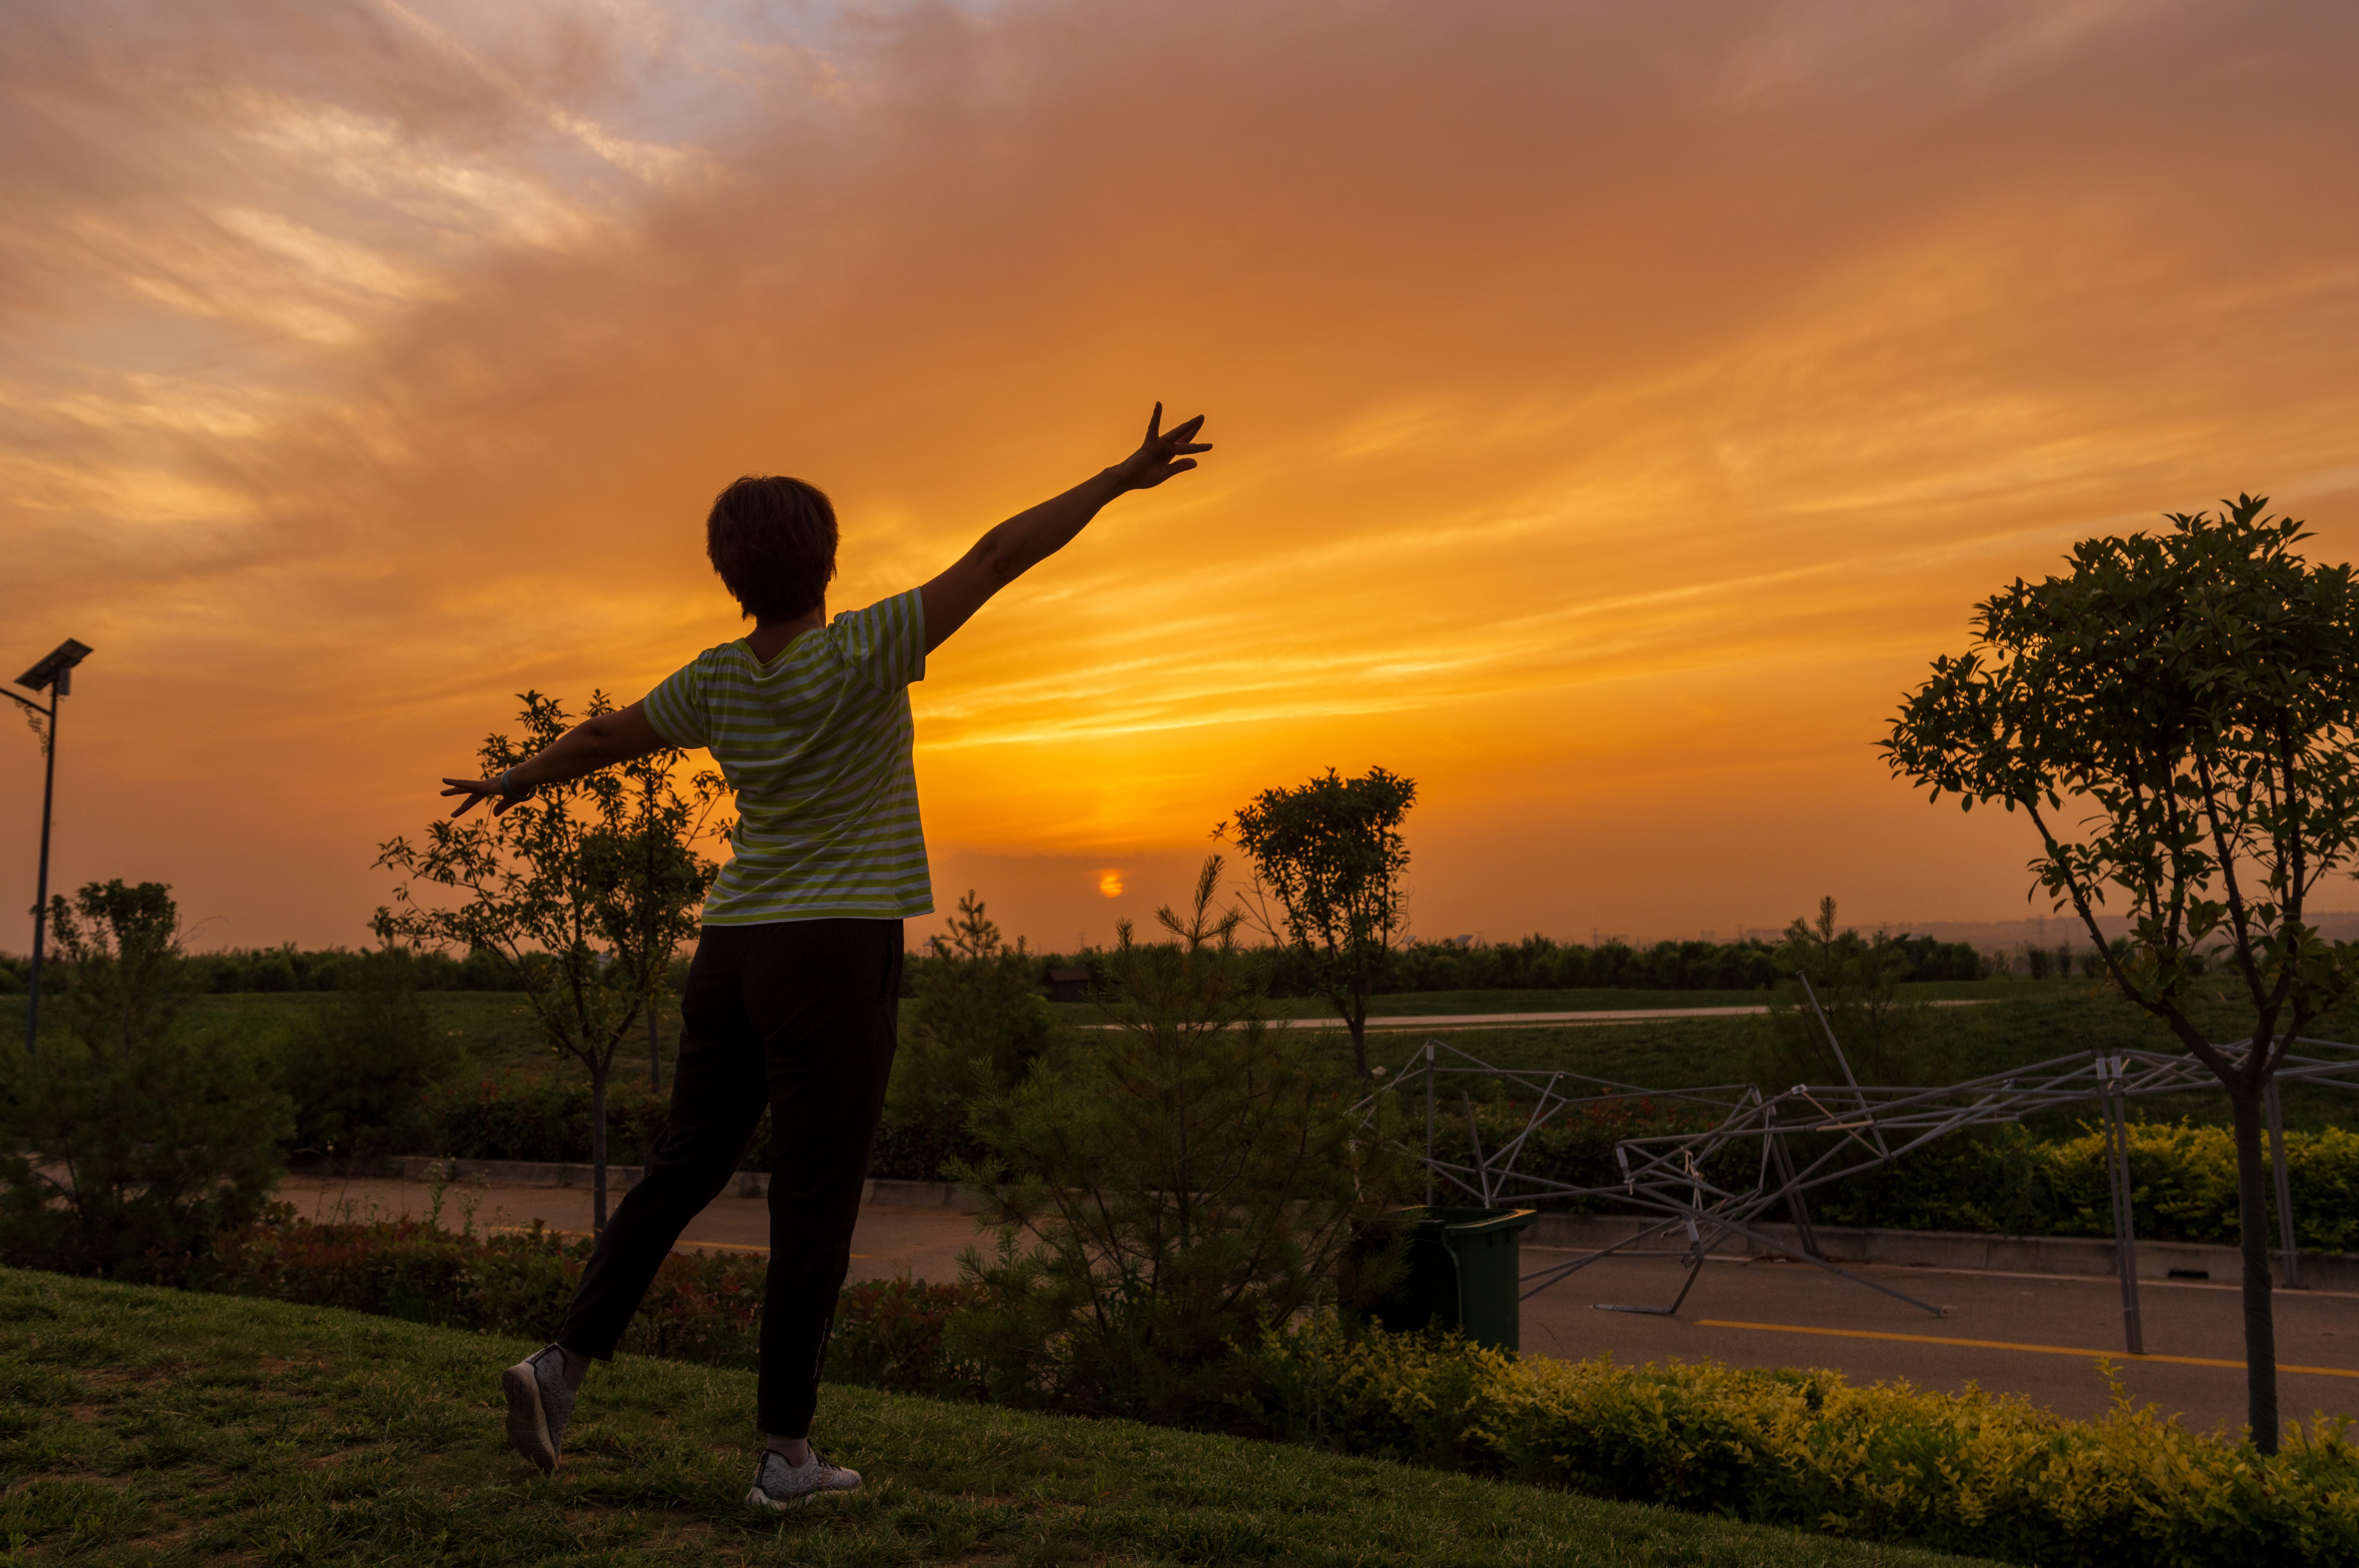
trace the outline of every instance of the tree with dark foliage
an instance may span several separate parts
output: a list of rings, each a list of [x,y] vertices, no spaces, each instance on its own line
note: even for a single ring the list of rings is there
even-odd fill
[[[2170,514],[2168,533],[2087,540],[2073,549],[2068,576],[2014,585],[1977,607],[1975,646],[1935,662],[1930,680],[1905,702],[1882,748],[1894,773],[1972,806],[1995,802],[2027,816],[2042,845],[2029,867],[2057,910],[2077,914],[2119,993],[2162,1022],[2228,1092],[2236,1149],[2250,1427],[2256,1446],[2274,1454],[2279,1438],[2262,1127],[2268,1082],[2295,1041],[2354,993],[2359,943],[2326,941],[2306,917],[2312,893],[2352,867],[2359,826],[2359,601],[2349,565],[2311,567],[2294,548],[2307,535],[2299,522],[2263,516],[2266,497],[2242,496],[2220,514]],[[2208,1038],[2189,1015],[2206,946],[2219,949],[2212,965],[2252,1011],[2249,1039],[2226,1044]],[[2107,942],[2097,912],[2113,894],[2130,905],[2136,923],[2125,942]]]
[[[1367,1000],[1383,978],[1387,955],[1406,933],[1404,876],[1409,858],[1399,827],[1416,797],[1414,782],[1375,766],[1363,778],[1342,779],[1333,769],[1299,787],[1266,789],[1236,813],[1234,838],[1255,863],[1257,888],[1275,895],[1282,910],[1284,931],[1265,915],[1261,923],[1271,938],[1291,946],[1311,978],[1311,987],[1339,1012],[1350,1032],[1357,1072],[1368,1076],[1365,1040]],[[1216,839],[1231,831],[1226,822],[1214,830]]]

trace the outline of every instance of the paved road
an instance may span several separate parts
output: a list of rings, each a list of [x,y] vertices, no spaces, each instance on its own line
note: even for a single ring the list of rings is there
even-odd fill
[[[1951,1312],[1940,1318],[1803,1263],[1732,1260],[1708,1262],[1675,1318],[1595,1310],[1595,1303],[1661,1307],[1676,1297],[1685,1271],[1674,1258],[1602,1260],[1523,1303],[1522,1348],[1577,1359],[1609,1354],[1623,1363],[1709,1359],[1743,1367],[1829,1368],[1857,1382],[1904,1379],[1919,1387],[1953,1392],[1969,1385],[2021,1394],[2061,1413],[2086,1419],[2102,1413],[2114,1400],[2098,1363],[2109,1359],[2131,1400],[2180,1415],[2200,1431],[2242,1427],[2245,1414],[2240,1293],[2232,1284],[2141,1281],[2145,1358],[2125,1354],[2117,1282],[2109,1278],[2006,1275],[1890,1267],[1854,1271]],[[2359,1295],[2281,1291],[2274,1298],[2283,1415],[2359,1414]],[[1524,1250],[1527,1272],[1582,1254],[1536,1248]],[[2294,1367],[2332,1368],[2341,1376],[2281,1369]]]
[[[2113,1400],[2098,1362],[2110,1359],[2127,1396],[2207,1430],[2241,1427],[2245,1411],[2239,1292],[2230,1284],[2144,1281],[2145,1359],[2124,1354],[2117,1288],[2111,1279],[2005,1275],[1874,1267],[1858,1271],[1951,1312],[1940,1318],[1804,1264],[1730,1260],[1709,1262],[1675,1318],[1594,1310],[1593,1303],[1664,1306],[1677,1294],[1684,1271],[1671,1258],[1603,1260],[1525,1302],[1521,1320],[1524,1350],[1576,1359],[1608,1355],[1627,1365],[1664,1359],[1712,1359],[1736,1366],[1830,1368],[1861,1383],[1892,1379],[1946,1392],[1969,1385],[2019,1394],[2071,1417],[2094,1417]],[[2359,1295],[2278,1292],[2276,1315],[2280,1367],[2327,1369],[2281,1372],[2279,1399],[2285,1415],[2359,1414]],[[972,1217],[952,1209],[864,1206],[854,1235],[853,1277],[953,1280],[959,1253],[977,1239]],[[591,1209],[586,1188],[460,1184],[444,1193],[441,1223],[455,1229],[472,1199],[476,1225],[527,1225],[535,1217],[562,1231],[587,1232]],[[289,1177],[279,1195],[305,1215],[327,1217],[342,1202],[360,1217],[423,1214],[429,1197],[425,1183]],[[729,1194],[715,1201],[686,1231],[683,1247],[761,1251],[766,1238],[766,1202]],[[1527,1271],[1579,1257],[1578,1252],[1526,1249]]]

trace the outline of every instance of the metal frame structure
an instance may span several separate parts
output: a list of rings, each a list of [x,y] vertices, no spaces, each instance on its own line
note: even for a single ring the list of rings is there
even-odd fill
[[[2142,1355],[2128,1164],[2130,1098],[2219,1087],[2211,1072],[2189,1056],[2145,1051],[2055,1058],[1939,1088],[1859,1085],[1826,1018],[1805,982],[1805,995],[1843,1076],[1840,1085],[1801,1085],[1770,1095],[1749,1084],[1658,1091],[1564,1070],[1497,1068],[1437,1039],[1425,1042],[1420,1075],[1426,1099],[1428,1202],[1444,1186],[1485,1206],[1578,1198],[1607,1204],[1665,1222],[1575,1260],[1524,1275],[1525,1300],[1594,1262],[1677,1231],[1688,1277],[1668,1308],[1597,1304],[1601,1310],[1676,1314],[1714,1244],[1735,1236],[1769,1253],[1808,1263],[1940,1317],[1944,1310],[1820,1257],[1808,1211],[1810,1192],[1875,1169],[1966,1128],[2014,1122],[2028,1112],[2094,1102],[2103,1115],[2127,1349]],[[1562,1112],[1640,1100],[1695,1108],[1712,1119],[1705,1130],[1622,1139],[1614,1149],[1623,1181],[1612,1186],[1582,1186],[1517,1171],[1516,1161],[1534,1131]],[[2359,1047],[2304,1038],[2279,1068],[2266,1102],[2287,1283],[2299,1286],[2299,1272],[2277,1085],[2290,1080],[2359,1087]],[[1522,1130],[1493,1151],[1482,1146],[1471,1089],[1460,1091],[1471,1164],[1440,1159],[1434,1149],[1442,1077],[1504,1082],[1528,1110]],[[1750,1148],[1750,1184],[1725,1185],[1707,1173],[1725,1150]],[[1763,1217],[1782,1207],[1795,1223],[1797,1246],[1763,1232]],[[2245,1040],[2221,1048],[2234,1060],[2251,1047]]]

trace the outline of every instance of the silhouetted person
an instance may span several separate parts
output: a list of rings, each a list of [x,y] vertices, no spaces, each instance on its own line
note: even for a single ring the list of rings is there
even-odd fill
[[[1116,466],[992,528],[958,561],[923,586],[827,621],[823,594],[835,571],[837,522],[825,494],[794,478],[743,478],[718,496],[708,519],[708,557],[755,626],[751,634],[707,650],[631,706],[586,721],[495,780],[444,780],[461,815],[488,798],[495,814],[530,791],[670,747],[708,747],[737,796],[734,854],[712,890],[681,1004],[683,1029],[669,1118],[643,1171],[599,1238],[555,1342],[504,1373],[510,1443],[546,1472],[558,1465],[565,1426],[590,1364],[612,1356],[654,1274],[688,1223],[727,1186],[765,1107],[771,1112],[770,1257],[760,1339],[758,1426],[768,1440],[747,1502],[768,1509],[860,1484],[857,1473],[827,1461],[808,1442],[830,1323],[844,1276],[867,1162],[894,1057],[905,918],[932,912],[914,774],[908,685],[923,677],[927,657],[1000,589],[1071,540],[1109,501],[1194,468],[1201,416],[1162,433],[1158,403],[1140,449]]]

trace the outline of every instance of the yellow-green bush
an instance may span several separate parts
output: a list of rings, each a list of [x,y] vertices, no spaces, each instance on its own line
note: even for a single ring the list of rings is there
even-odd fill
[[[2008,1129],[1992,1136],[1951,1138],[1857,1181],[1838,1184],[1812,1197],[1814,1215],[1824,1223],[1936,1230],[1996,1231],[2013,1234],[2110,1236],[2113,1227],[2102,1132],[2093,1129],[2078,1138],[2044,1142]],[[2235,1152],[2230,1130],[2184,1121],[2131,1123],[2130,1170],[2137,1234],[2150,1239],[2233,1244],[2238,1239]],[[2297,1230],[2304,1249],[2341,1252],[2359,1244],[2359,1132],[2330,1128],[2287,1134],[2288,1164]]]
[[[2125,1401],[2093,1423],[2060,1418],[2014,1396],[1926,1394],[1897,1383],[1856,1388],[1834,1375],[1741,1370],[1707,1363],[1626,1367],[1516,1357],[1455,1339],[1353,1332],[1329,1318],[1265,1337],[1252,1353],[1259,1390],[1245,1413],[1284,1435],[1343,1450],[1753,1520],[2042,1564],[2359,1563],[2359,1457],[2341,1420],[2289,1431],[2277,1457],[2200,1435]]]

